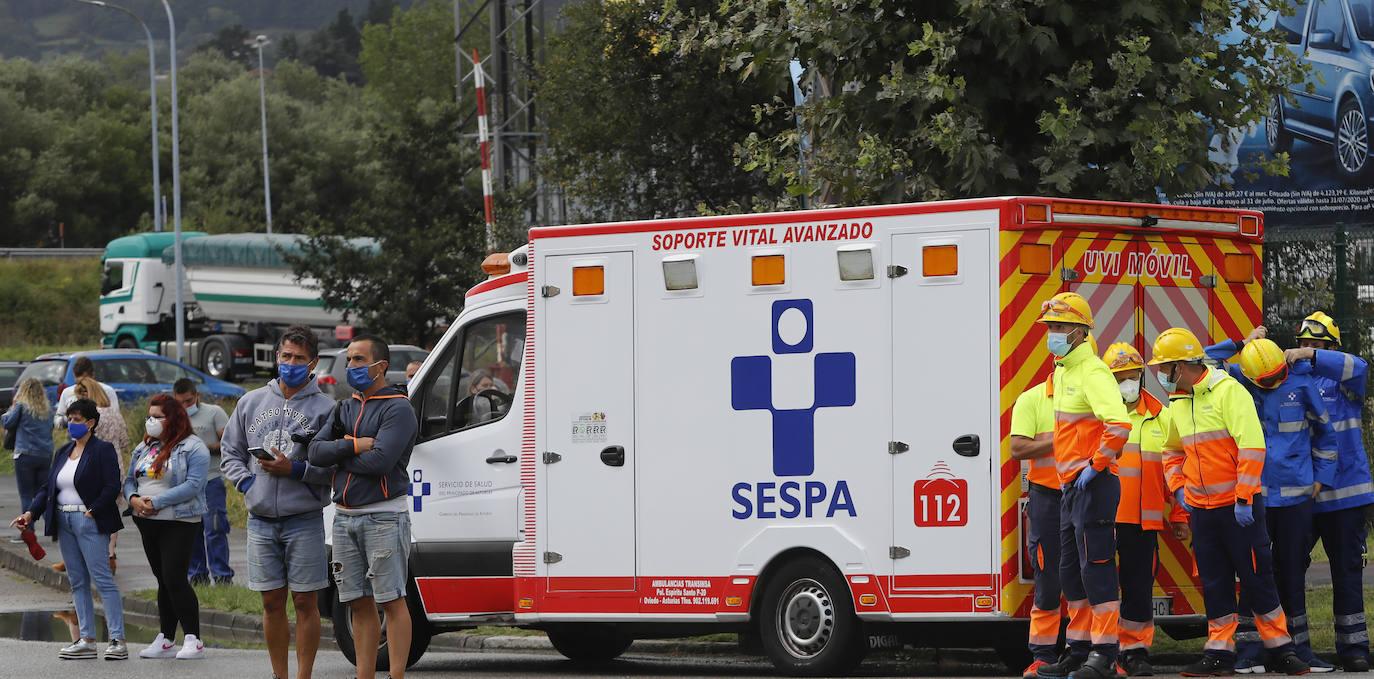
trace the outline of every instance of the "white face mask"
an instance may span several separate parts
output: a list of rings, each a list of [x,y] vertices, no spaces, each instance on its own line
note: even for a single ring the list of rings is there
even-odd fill
[[[1119,383],[1119,390],[1125,403],[1130,403],[1134,402],[1139,398],[1141,383],[1140,379],[1128,379]]]
[[[145,433],[149,436],[155,438],[159,437],[163,432],[163,424],[161,419],[156,418],[149,416],[145,423]]]

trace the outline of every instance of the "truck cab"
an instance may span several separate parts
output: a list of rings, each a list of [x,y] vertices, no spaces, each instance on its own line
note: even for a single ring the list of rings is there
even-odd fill
[[[122,237],[108,243],[102,259],[101,290],[99,304],[102,345],[107,348],[139,348],[150,335],[150,328],[171,324],[176,300],[175,268],[162,261],[162,252],[173,243],[174,234],[168,232],[154,232]],[[183,233],[183,239],[202,237],[202,232]],[[187,289],[183,296],[189,301],[194,300]]]

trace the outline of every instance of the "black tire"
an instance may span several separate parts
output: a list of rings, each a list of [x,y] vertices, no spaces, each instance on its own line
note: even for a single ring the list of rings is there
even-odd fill
[[[1369,130],[1362,111],[1357,103],[1352,99],[1346,99],[1340,106],[1335,123],[1333,143],[1334,157],[1341,175],[1348,179],[1358,179],[1363,176],[1369,164]]]
[[[204,341],[201,354],[201,369],[210,376],[220,380],[227,381],[233,379],[232,360],[232,354],[224,341],[217,338],[211,338]]]
[[[356,666],[357,662],[355,645],[351,625],[351,612],[349,603],[340,602],[335,593],[331,616],[336,643],[348,661]],[[417,617],[415,607],[408,596],[407,602],[410,609],[412,622],[412,631],[410,647],[407,659],[407,668],[413,666],[426,652],[432,638],[433,631],[423,615]],[[389,648],[386,633],[386,617],[379,605],[378,612],[381,623],[381,634],[379,640],[375,666],[376,671],[389,671]]]
[[[610,661],[620,656],[632,643],[633,639],[619,630],[613,625],[606,625],[590,623],[578,625],[563,625],[551,627],[545,631],[554,648],[570,660],[583,663],[598,663]]]
[[[117,340],[115,344],[115,348],[124,349],[137,349],[140,345],[133,337],[126,335],[121,335]]]
[[[1284,127],[1283,108],[1283,101],[1280,95],[1273,95],[1270,100],[1265,121],[1266,142],[1269,152],[1275,154],[1291,151],[1293,144],[1293,135]]]
[[[861,661],[867,650],[867,639],[856,615],[850,591],[843,577],[829,562],[812,555],[787,562],[770,578],[763,592],[757,619],[764,651],[777,669],[793,676],[844,675]]]

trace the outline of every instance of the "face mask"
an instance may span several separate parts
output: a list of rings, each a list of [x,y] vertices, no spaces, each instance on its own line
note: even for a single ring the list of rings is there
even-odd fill
[[[278,370],[279,378],[284,385],[290,388],[296,388],[302,386],[309,377],[309,370],[310,366],[307,364],[296,364],[278,363]]]
[[[70,438],[74,441],[79,440],[85,436],[89,430],[87,423],[68,423],[68,430]]]
[[[198,404],[194,404],[186,408],[187,415],[190,416],[194,415],[198,410]]]
[[[1119,390],[1125,403],[1133,403],[1139,398],[1141,381],[1137,379],[1128,379],[1119,383]]]
[[[350,386],[359,391],[364,391],[371,386],[374,380],[369,374],[370,368],[381,361],[365,366],[349,367],[347,370],[347,380]]]
[[[1072,348],[1069,339],[1070,333],[1056,333],[1052,332],[1047,334],[1046,345],[1047,349],[1054,355],[1058,357],[1066,356]]]
[[[1178,386],[1176,382],[1167,375],[1162,372],[1158,375],[1158,381],[1167,393],[1173,393],[1178,390]],[[1177,374],[1171,373],[1175,378]]]
[[[145,433],[149,436],[155,438],[160,437],[163,432],[163,424],[161,419],[155,418],[150,416],[145,423]]]

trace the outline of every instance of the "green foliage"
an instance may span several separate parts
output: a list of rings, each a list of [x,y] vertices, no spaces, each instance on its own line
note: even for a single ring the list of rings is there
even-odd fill
[[[423,99],[452,99],[455,73],[453,41],[454,31],[450,4],[432,0],[417,5],[410,10],[393,14],[388,22],[371,23],[363,28],[363,47],[359,61],[369,92],[374,93],[390,110],[399,111],[412,107]]]
[[[0,309],[7,310],[0,318],[0,346],[27,346],[32,353],[9,357],[13,359],[29,359],[54,347],[37,345],[92,348],[99,345],[98,318],[98,302],[100,267],[99,260],[87,258],[69,259],[0,259]]]
[[[858,4],[831,0],[803,3],[774,0],[732,0],[716,15],[681,6],[677,46],[689,54],[723,51],[722,70],[745,82],[783,78],[790,60],[801,60],[809,102],[795,109],[802,128],[749,136],[740,157],[790,190],[845,204],[1021,193],[1049,193],[1094,198],[1156,200],[1155,186],[1169,194],[1201,188],[1220,170],[1208,156],[1208,139],[1215,128],[1243,128],[1260,119],[1268,96],[1282,92],[1301,72],[1288,50],[1269,50],[1281,42],[1276,31],[1260,29],[1263,18],[1282,6],[1282,0],[1235,3],[1192,0],[1047,0],[1031,3],[1008,0],[959,0],[915,6],[874,0]],[[1225,45],[1216,37],[1238,24],[1238,41]],[[755,107],[763,115],[794,108],[782,103]],[[807,142],[805,174],[797,151]]]
[[[244,43],[253,38],[249,31],[241,24],[223,27],[216,35],[215,38],[198,46],[195,52],[214,52],[246,69],[254,68],[257,61],[256,48]]]
[[[541,171],[564,191],[581,221],[685,216],[729,206],[747,208],[754,200],[775,200],[780,192],[766,184],[767,176],[736,165],[735,144],[753,135],[781,135],[792,125],[785,112],[769,106],[775,97],[786,95],[785,80],[756,78],[740,83],[718,75],[723,52],[711,48],[682,53],[673,47],[673,33],[664,20],[664,3],[660,0],[641,2],[609,2],[580,0],[563,8],[563,29],[549,39],[546,60],[537,79],[537,96],[547,121],[548,152],[540,158]],[[701,1],[702,12],[712,4]]]

